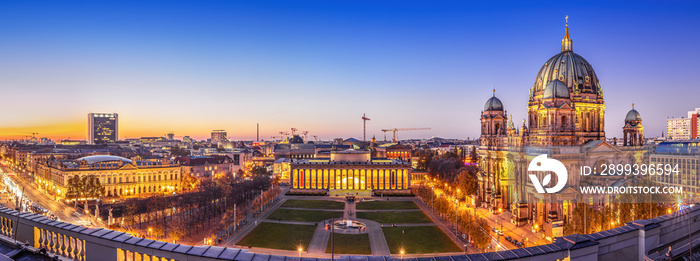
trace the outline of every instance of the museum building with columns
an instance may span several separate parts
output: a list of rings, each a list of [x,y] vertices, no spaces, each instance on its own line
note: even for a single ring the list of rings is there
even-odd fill
[[[372,158],[370,151],[358,150],[331,151],[330,158],[316,159],[303,159],[294,161],[290,164],[291,182],[292,189],[319,190],[354,190],[358,191],[401,190],[409,190],[411,186],[411,163],[398,159]]]

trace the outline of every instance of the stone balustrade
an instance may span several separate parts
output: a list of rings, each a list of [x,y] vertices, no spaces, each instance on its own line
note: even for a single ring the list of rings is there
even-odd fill
[[[150,261],[185,260],[189,261],[200,260],[273,261],[301,261],[295,256],[280,256],[253,253],[243,249],[212,246],[190,246],[134,237],[127,233],[99,228],[89,228],[49,219],[43,216],[30,213],[22,213],[6,208],[0,208],[0,235],[28,244],[36,249],[45,249],[48,253],[80,261],[87,260]],[[694,206],[674,213],[647,220],[639,220],[628,223],[624,226],[587,235],[571,235],[557,239],[551,244],[496,252],[466,255],[440,256],[420,258],[420,260],[448,261],[487,260],[561,260],[569,257],[574,260],[659,260],[664,258],[670,245],[676,256],[688,248],[688,235],[692,232],[694,241],[700,242],[700,238],[694,235],[700,228],[698,221],[700,214],[700,206]],[[341,256],[337,259],[352,261],[378,261],[394,260],[398,258],[385,256]],[[328,259],[303,258],[303,261],[319,261]],[[403,258],[418,261],[415,258]]]

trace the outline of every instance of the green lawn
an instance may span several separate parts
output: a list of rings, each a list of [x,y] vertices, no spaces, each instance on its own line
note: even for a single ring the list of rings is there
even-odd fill
[[[404,223],[431,223],[433,222],[426,214],[421,211],[384,211],[380,212],[356,212],[357,218],[366,219],[375,221],[379,223],[387,224]]]
[[[307,210],[285,209],[278,209],[268,216],[267,219],[274,220],[292,221],[296,221],[319,222],[327,219],[336,218],[340,218],[344,215],[342,211],[325,211]]]
[[[368,234],[344,234],[334,233],[334,253],[339,254],[355,254],[372,255],[370,245],[369,238]],[[326,253],[331,253],[331,239],[330,236],[327,244]]]
[[[369,201],[367,202],[360,202],[356,203],[356,209],[361,210],[373,210],[396,209],[420,209],[413,201]]]
[[[236,244],[239,244],[237,245],[258,247],[274,249],[292,250],[296,251],[300,245],[304,250],[308,249],[308,245],[311,240],[315,230],[316,226],[310,225],[299,225],[276,223],[263,222]]]
[[[415,227],[386,227],[382,228],[386,238],[391,254],[399,254],[402,246],[406,253],[411,254],[433,253],[450,252],[460,252],[464,250],[456,245],[448,236],[444,234],[440,228],[436,226],[419,226]],[[405,234],[401,232],[405,230]]]
[[[280,207],[299,208],[322,209],[344,209],[346,203],[342,202],[323,200],[297,200],[291,199],[284,202]]]

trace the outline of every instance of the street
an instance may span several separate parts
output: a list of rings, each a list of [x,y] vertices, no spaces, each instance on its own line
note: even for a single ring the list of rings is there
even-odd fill
[[[57,201],[53,199],[49,196],[41,192],[34,183],[29,181],[19,175],[24,175],[26,178],[26,174],[20,174],[13,171],[7,166],[0,165],[0,169],[6,174],[14,174],[12,175],[8,175],[20,188],[24,190],[25,197],[39,206],[45,208],[58,217],[60,221],[82,225],[89,224],[89,221],[84,219],[85,215],[83,213],[82,217],[77,217],[71,214],[74,212],[73,207]]]

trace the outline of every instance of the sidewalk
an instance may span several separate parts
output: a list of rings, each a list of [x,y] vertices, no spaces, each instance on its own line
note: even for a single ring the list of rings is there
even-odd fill
[[[423,202],[420,198],[416,197],[413,200],[420,208],[424,213],[428,215],[430,219],[432,219],[434,223],[440,227],[456,245],[463,249],[465,244],[467,245],[467,249],[466,253],[471,254],[480,253],[480,251],[466,242],[456,236],[456,231],[452,227],[452,223],[442,219],[433,213],[432,209]],[[467,232],[461,231],[459,232],[467,234],[465,233]]]

